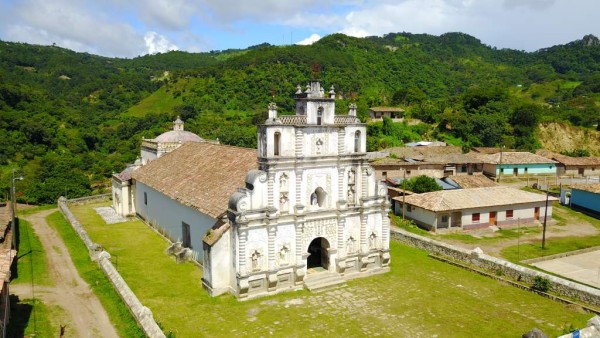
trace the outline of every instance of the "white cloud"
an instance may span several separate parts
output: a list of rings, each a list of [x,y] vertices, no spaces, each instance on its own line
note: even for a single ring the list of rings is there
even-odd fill
[[[321,36],[315,33],[308,37],[296,43],[298,45],[311,45],[321,39]]]
[[[6,38],[10,40],[44,44],[55,44],[75,50],[114,56],[134,56],[143,53],[145,49],[142,36],[135,31],[131,25],[124,23],[109,20],[105,12],[92,12],[84,3],[61,0],[48,1],[44,0],[27,0],[15,5],[9,22],[4,22]]]
[[[145,34],[144,38],[148,54],[162,53],[174,50],[178,50],[177,46],[171,43],[163,36],[155,32],[150,31]]]

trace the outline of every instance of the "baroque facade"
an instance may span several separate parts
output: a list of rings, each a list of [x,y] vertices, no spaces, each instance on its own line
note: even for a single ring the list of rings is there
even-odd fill
[[[318,81],[312,81],[304,91],[299,87],[296,93],[296,115],[278,116],[275,104],[269,105],[269,117],[258,129],[258,168],[247,173],[244,186],[231,195],[227,212],[206,234],[203,241],[204,253],[204,287],[213,295],[231,292],[242,300],[287,290],[302,288],[307,277],[321,273],[335,274],[344,279],[352,278],[389,271],[389,224],[388,211],[390,206],[385,185],[378,181],[366,155],[366,127],[356,116],[356,105],[351,105],[348,115],[335,115],[335,94],[333,86],[327,94]]]

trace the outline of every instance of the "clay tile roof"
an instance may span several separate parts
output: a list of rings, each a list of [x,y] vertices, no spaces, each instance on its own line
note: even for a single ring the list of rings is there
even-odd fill
[[[485,164],[486,163],[499,164],[499,163],[506,164],[546,164],[557,163],[556,161],[528,152],[504,152],[500,153],[486,155],[479,155]]]
[[[448,177],[457,184],[464,189],[468,189],[486,187],[494,187],[499,185],[484,175],[453,175]]]
[[[381,107],[372,107],[368,109],[375,112],[405,112],[405,110],[401,108],[397,107],[383,107],[379,106]]]
[[[594,193],[600,194],[600,183],[596,183],[594,184],[576,184],[572,186],[572,189],[574,189],[586,191]]]
[[[567,166],[596,166],[600,167],[600,158],[596,157],[573,157],[564,155],[546,150],[537,150],[536,154],[559,162]]]
[[[416,194],[404,197],[407,204],[436,212],[488,207],[505,205],[507,206],[535,202],[542,202],[546,200],[546,195],[534,193],[503,186],[491,187],[468,189],[459,189],[438,191],[420,194]],[[548,200],[552,201],[559,200],[551,195]],[[402,202],[402,197],[395,197],[394,200]]]
[[[132,178],[162,193],[183,204],[198,210],[203,213],[215,218],[227,210],[229,197],[240,187],[244,187],[246,174],[249,170],[257,168],[257,150],[209,143],[202,143],[190,142],[151,162],[132,173]]]

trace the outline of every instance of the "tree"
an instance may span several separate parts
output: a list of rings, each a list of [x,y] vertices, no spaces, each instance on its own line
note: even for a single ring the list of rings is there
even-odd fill
[[[406,189],[416,193],[422,193],[442,190],[442,188],[436,183],[435,179],[424,175],[421,175],[414,178],[408,179],[406,181],[403,185],[404,185]]]

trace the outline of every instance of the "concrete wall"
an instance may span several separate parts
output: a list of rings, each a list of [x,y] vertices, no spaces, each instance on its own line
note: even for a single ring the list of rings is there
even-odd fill
[[[152,225],[162,230],[165,235],[174,241],[181,241],[183,236],[182,231],[182,221],[190,225],[191,247],[192,251],[197,255],[197,260],[202,262],[203,251],[202,236],[215,224],[216,219],[204,214],[197,210],[181,204],[165,195],[140,182],[136,182],[136,211],[142,218]],[[144,193],[146,194],[146,202],[145,204]]]
[[[577,189],[572,189],[570,202],[572,206],[580,207],[591,210],[591,211],[600,213],[600,194]]]
[[[396,228],[391,230],[391,234],[392,238],[410,246],[424,250],[432,254],[447,257],[453,260],[463,262],[469,265],[492,273],[493,274],[505,276],[517,281],[531,285],[537,275],[550,281],[550,290],[562,296],[580,300],[582,302],[596,306],[600,306],[600,290],[541,272],[487,255],[477,249],[473,250],[469,250],[440,242],[424,237]]]
[[[143,305],[114,267],[111,262],[109,253],[100,249],[100,246],[91,241],[87,233],[69,209],[65,198],[61,197],[58,202],[59,209],[84,243],[88,250],[92,260],[97,262],[101,269],[111,282],[113,286],[144,332],[147,337],[156,338],[162,338],[166,337],[154,319],[151,310]],[[83,202],[79,198],[76,202]]]
[[[514,170],[517,169],[517,176],[536,175],[557,175],[556,163],[540,164],[494,164],[486,163],[483,167],[483,172],[487,174],[492,175],[497,177],[501,172],[501,167],[503,170],[502,176],[515,176]]]
[[[423,175],[431,177],[440,178],[444,177],[444,171],[442,165],[438,168],[421,168],[418,166],[413,167],[403,168],[396,166],[378,166],[374,167],[377,179],[379,180],[383,180],[386,178],[400,178],[404,177],[406,171],[406,179],[418,176]],[[386,175],[383,175],[385,171]]]

